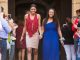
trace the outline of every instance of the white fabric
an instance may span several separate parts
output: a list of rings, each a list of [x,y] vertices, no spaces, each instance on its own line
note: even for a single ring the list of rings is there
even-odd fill
[[[66,56],[67,60],[76,60],[76,55],[74,47],[74,45],[64,45],[65,53],[66,51]]]
[[[37,32],[31,37],[30,38],[27,32],[26,33],[26,47],[29,48],[37,48],[38,50],[39,38],[39,33]]]
[[[8,49],[12,48],[10,46],[10,42],[9,44],[8,40],[6,40],[7,44],[7,49]]]
[[[0,22],[0,30],[1,32],[3,28],[2,27],[1,20]]]
[[[0,13],[0,17],[3,18],[3,14],[5,13],[1,12]]]
[[[0,60],[1,60],[1,51],[0,53]]]

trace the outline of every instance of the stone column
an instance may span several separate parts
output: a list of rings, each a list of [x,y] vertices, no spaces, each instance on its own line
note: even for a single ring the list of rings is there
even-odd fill
[[[76,10],[79,9],[80,9],[80,0],[72,0],[72,16],[76,16]]]

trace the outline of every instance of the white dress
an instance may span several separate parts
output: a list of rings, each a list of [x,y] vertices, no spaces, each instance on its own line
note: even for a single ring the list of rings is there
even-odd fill
[[[37,31],[35,34],[34,33],[32,37],[29,37],[28,32],[26,32],[26,47],[29,48],[34,48],[38,49],[39,41],[39,33]]]

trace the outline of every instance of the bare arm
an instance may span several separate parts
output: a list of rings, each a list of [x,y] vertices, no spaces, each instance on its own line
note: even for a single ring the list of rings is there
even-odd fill
[[[14,30],[14,26],[13,19],[12,19],[8,21],[8,23],[12,30]]]
[[[64,45],[63,39],[60,27],[60,23],[58,26],[58,32],[60,39],[61,44]]]
[[[38,15],[39,22],[38,20],[39,25],[39,29],[38,29],[41,36],[42,31],[41,30],[41,17],[38,13],[37,17]]]
[[[62,32],[61,34],[60,24],[58,27],[58,33],[60,38],[62,38]]]
[[[44,32],[44,23],[45,19],[43,19],[42,26],[42,36]]]
[[[38,15],[39,19],[39,30],[38,28],[40,35],[39,34],[41,40],[43,33],[43,27],[41,25],[41,19],[40,15]]]

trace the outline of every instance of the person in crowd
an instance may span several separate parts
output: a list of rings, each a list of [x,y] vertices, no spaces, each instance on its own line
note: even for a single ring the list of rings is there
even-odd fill
[[[18,25],[12,20],[14,19],[10,19],[9,21],[10,22],[8,23],[13,25],[13,29],[12,32],[9,33],[8,38],[10,34],[10,39],[8,39],[9,44],[10,43],[9,56],[9,60],[14,60],[15,56],[15,47],[16,35],[16,30],[18,27]]]
[[[24,23],[23,22],[19,20],[18,23],[18,28],[16,30],[16,48],[18,51],[18,60],[24,60],[25,58],[25,53],[26,45],[26,41],[25,38],[26,40],[25,35],[24,36],[21,42],[20,39],[23,31]]]
[[[62,34],[65,39],[64,43],[64,47],[66,54],[66,59],[69,60],[76,60],[76,56],[74,46],[74,41],[73,37],[74,31],[73,33],[71,26],[72,28],[72,23],[70,18],[67,17],[65,21],[65,25],[64,23],[62,29]]]
[[[23,30],[24,25],[23,21],[18,21],[18,26],[19,26],[16,31],[16,39],[17,37],[16,42],[16,49],[18,49],[18,59],[20,60],[24,60],[25,56],[26,43],[26,41],[25,34],[23,40],[21,42],[20,40]],[[27,9],[26,14],[29,14],[29,11]]]
[[[2,25],[0,20],[0,31],[2,31],[3,28],[2,28]],[[1,45],[0,45],[0,60],[1,60]],[[0,11],[0,17],[3,17],[3,15],[2,14],[4,14]],[[1,9],[0,9],[1,10]],[[1,40],[1,39],[0,40]]]
[[[9,27],[8,21],[7,23],[6,19],[3,18],[3,16],[0,16],[0,22],[1,20],[2,28],[3,28],[1,32],[0,30],[0,43],[1,53],[2,55],[1,60],[8,60],[6,59],[7,55],[7,42],[6,42],[8,37],[8,33],[10,33],[12,29],[10,25]]]
[[[9,26],[11,26],[12,30],[8,35],[7,44],[7,49],[9,49],[9,60],[14,60],[15,50],[15,43],[16,37],[15,39],[16,35],[16,29],[18,26],[13,20],[11,17],[11,14],[6,15],[4,14],[3,13],[3,18],[6,19],[7,23],[8,21]]]
[[[76,10],[77,17],[75,18],[75,20],[72,20],[73,25],[72,25],[72,30],[74,33],[75,34],[75,32],[77,31],[78,26],[77,26],[80,21],[80,9]],[[77,49],[76,48],[77,47],[77,41],[74,39],[75,52]],[[77,57],[77,56],[76,56]],[[77,58],[76,59],[77,59]]]
[[[43,53],[42,57],[43,55],[42,60],[60,60],[60,56],[59,43],[59,38],[60,36],[60,41],[62,45],[64,45],[63,41],[62,32],[61,34],[60,24],[58,18],[57,18],[55,9],[51,8],[50,8],[48,12],[48,13],[47,17],[43,20],[42,32],[43,36],[43,42],[42,55]]]
[[[80,20],[80,9],[76,10],[76,12],[77,16],[74,21],[73,19],[72,21],[73,25],[72,26],[72,31],[76,32],[77,28],[77,25]]]
[[[77,26],[77,30],[74,34],[73,39],[74,37],[75,48],[76,56],[76,60],[80,60],[80,21]]]
[[[38,51],[39,37],[39,32],[41,35],[41,26],[40,21],[41,19],[40,14],[35,13],[37,12],[37,9],[35,4],[32,4],[30,8],[29,14],[26,14],[25,17],[25,22],[23,32],[21,39],[21,41],[23,37],[25,32],[26,32],[26,42],[27,52],[27,56],[28,60],[32,60],[31,59],[32,54],[31,56],[32,53],[32,48],[34,52],[34,60],[38,60]]]

